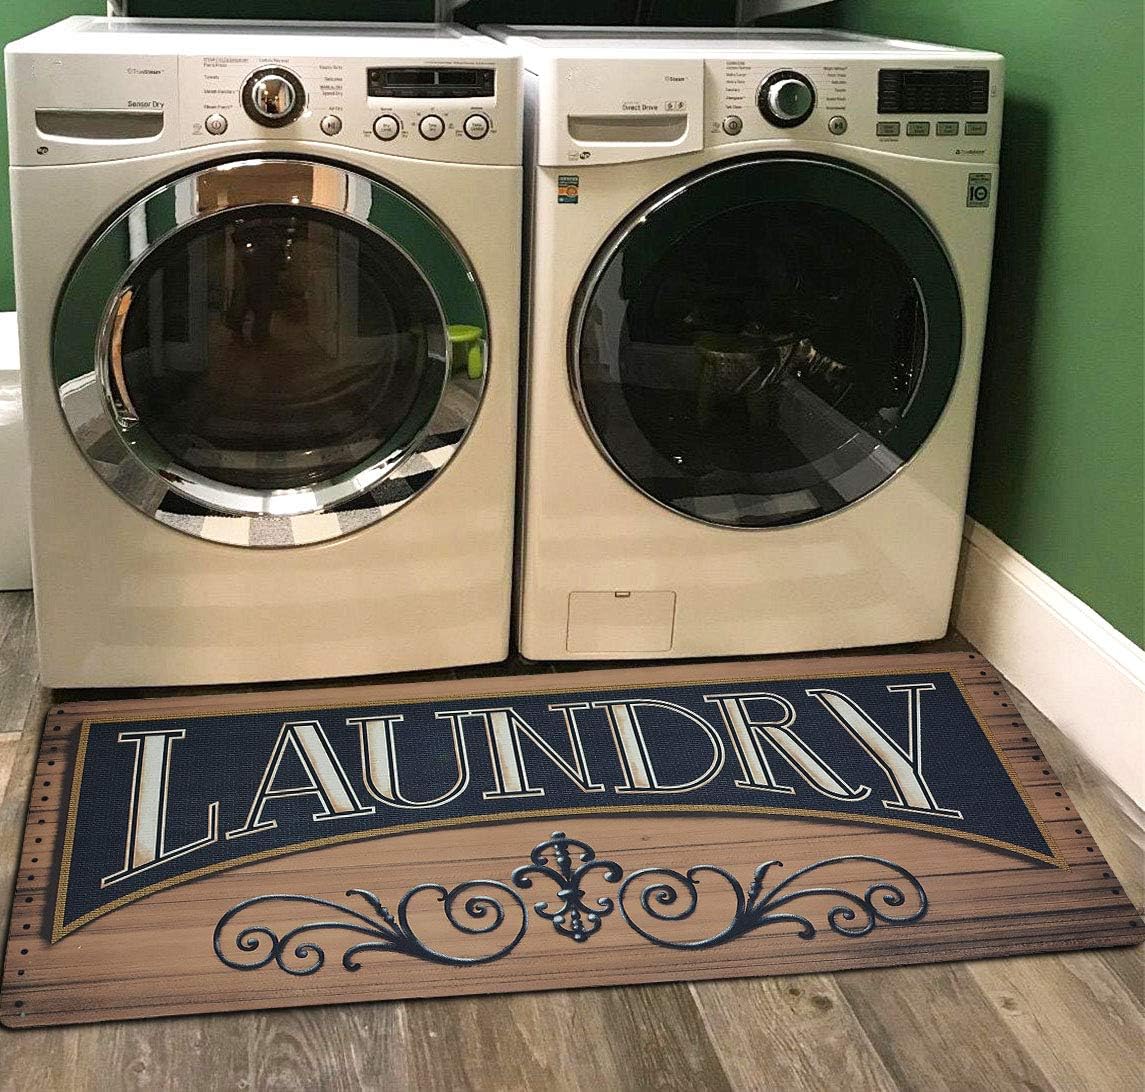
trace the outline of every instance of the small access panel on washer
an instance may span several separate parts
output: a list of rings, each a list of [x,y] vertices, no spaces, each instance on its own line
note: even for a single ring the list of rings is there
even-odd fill
[[[998,54],[825,31],[635,31],[502,27],[491,32],[523,53],[531,140],[526,434],[522,534],[519,543],[519,642],[524,655],[536,659],[739,655],[860,646],[939,637],[947,628],[960,543],[987,301],[998,172],[1004,66]]]

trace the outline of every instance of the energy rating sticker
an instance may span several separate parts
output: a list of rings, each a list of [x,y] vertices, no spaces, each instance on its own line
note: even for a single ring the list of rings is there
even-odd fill
[[[579,204],[579,175],[561,175],[558,179],[558,204]]]
[[[991,198],[992,175],[988,173],[969,173],[968,180],[966,207],[989,207]]]

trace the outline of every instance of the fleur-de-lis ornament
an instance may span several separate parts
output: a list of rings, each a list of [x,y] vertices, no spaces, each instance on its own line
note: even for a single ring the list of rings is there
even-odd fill
[[[562,831],[556,831],[550,840],[536,846],[530,854],[531,864],[519,867],[512,873],[512,882],[520,889],[532,888],[534,876],[544,877],[556,885],[559,904],[555,908],[543,899],[534,904],[535,913],[552,923],[557,932],[577,942],[584,942],[601,928],[602,919],[614,911],[614,901],[606,897],[597,898],[592,905],[586,904],[582,880],[592,871],[599,871],[604,881],[617,884],[623,876],[623,869],[614,861],[597,859],[594,850],[586,842],[568,838]],[[580,863],[574,867],[572,851],[578,851],[576,855]]]

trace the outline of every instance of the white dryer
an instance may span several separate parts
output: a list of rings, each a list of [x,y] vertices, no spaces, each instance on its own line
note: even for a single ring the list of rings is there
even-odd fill
[[[215,25],[77,17],[14,43],[6,49],[19,326],[31,457],[34,572],[43,679],[52,686],[142,686],[342,676],[497,661],[507,655],[513,532],[521,178],[520,63],[504,45],[449,27]]]
[[[521,651],[534,659],[739,655],[878,644],[939,637],[947,628],[961,536],[990,273],[1002,108],[1003,63],[997,54],[826,31],[633,31],[491,27],[491,32],[523,53],[526,69],[530,311],[519,601]]]

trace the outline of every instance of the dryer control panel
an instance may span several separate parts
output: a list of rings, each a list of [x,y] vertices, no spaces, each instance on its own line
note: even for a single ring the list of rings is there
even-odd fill
[[[240,139],[309,139],[389,152],[407,157],[473,163],[512,162],[519,154],[519,123],[513,112],[518,102],[518,84],[512,65],[457,63],[378,63],[378,57],[332,58],[208,55],[180,60],[180,81],[183,104],[180,121],[184,145]]]
[[[478,35],[447,27],[343,28],[336,33],[281,29],[255,33],[239,24],[225,30],[188,25],[77,17],[9,46],[9,115],[15,164],[98,162],[204,146],[226,147],[238,141],[305,142],[360,149],[407,158],[463,164],[520,165],[522,139],[521,61],[509,48]]]

